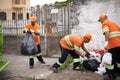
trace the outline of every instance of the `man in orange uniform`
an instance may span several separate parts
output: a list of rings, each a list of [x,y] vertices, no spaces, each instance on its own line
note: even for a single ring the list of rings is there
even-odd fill
[[[76,35],[74,35],[70,34],[72,35],[67,35],[60,40],[61,55],[61,56],[58,61],[54,64],[53,63],[52,69],[53,67],[54,72],[58,72],[58,68],[64,63],[66,59],[69,54],[73,57],[74,64],[73,65],[73,70],[80,70],[80,60],[79,56],[83,57],[86,61],[87,60],[89,59],[80,52],[80,47],[88,54],[89,54],[88,50],[85,48],[84,43],[89,43],[89,42],[92,38],[93,37],[89,34],[86,34],[84,37]]]
[[[37,45],[38,50],[38,54],[35,54],[35,55],[40,62],[44,64],[45,62],[42,57],[41,52],[40,39],[39,35],[40,33],[40,27],[36,22],[37,18],[36,20],[36,17],[32,16],[30,19],[31,23],[26,25],[24,32],[23,30],[24,33],[28,31],[28,32],[32,33],[32,34],[34,37],[35,44]],[[32,56],[30,59],[29,57],[29,62],[30,68],[33,68],[34,64],[34,59]]]
[[[120,29],[118,25],[114,22],[108,19],[107,15],[103,14],[99,16],[99,20],[97,21],[101,22],[102,26],[103,35],[105,36],[105,49],[112,54],[112,64],[110,65],[106,65],[106,70],[110,79],[111,80],[115,80],[117,76],[120,76]]]

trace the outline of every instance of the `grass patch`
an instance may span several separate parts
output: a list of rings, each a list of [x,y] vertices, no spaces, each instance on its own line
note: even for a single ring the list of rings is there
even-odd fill
[[[61,65],[60,69],[64,69],[68,67],[73,61],[73,58],[70,56],[68,56],[66,60],[62,66]]]
[[[120,76],[118,77],[117,78],[116,80],[120,80]]]

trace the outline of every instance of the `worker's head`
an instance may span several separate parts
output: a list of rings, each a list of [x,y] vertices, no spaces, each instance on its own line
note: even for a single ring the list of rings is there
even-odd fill
[[[35,25],[37,18],[35,16],[31,16],[30,19],[32,25]]]
[[[88,34],[85,34],[83,38],[84,38],[84,42],[87,43],[91,40],[92,40],[92,38],[91,34],[87,33]]]
[[[107,15],[103,14],[102,13],[99,17],[98,22],[104,23],[103,22],[107,19],[108,19]]]

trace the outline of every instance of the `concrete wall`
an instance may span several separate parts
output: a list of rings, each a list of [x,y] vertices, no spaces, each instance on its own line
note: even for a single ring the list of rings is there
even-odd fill
[[[2,9],[11,8],[12,4],[12,0],[0,0],[0,9]]]
[[[82,2],[79,6],[78,12],[80,12],[78,19],[79,19],[79,25],[75,26],[74,27],[74,31],[73,29],[72,34],[84,35],[86,33],[91,33],[93,36],[93,42],[92,40],[89,45],[88,43],[86,46],[87,47],[91,50],[94,49],[103,49],[104,43],[104,37],[102,33],[101,27],[101,23],[98,22],[99,15],[103,13],[107,14],[109,19],[113,20],[114,21],[120,26],[120,7],[119,3],[120,5],[120,0],[84,0],[84,5]]]
[[[0,0],[0,9],[8,9],[12,8],[12,0]],[[29,8],[30,6],[30,0],[26,0],[26,3],[25,8]],[[21,3],[21,5],[22,5],[22,4]]]

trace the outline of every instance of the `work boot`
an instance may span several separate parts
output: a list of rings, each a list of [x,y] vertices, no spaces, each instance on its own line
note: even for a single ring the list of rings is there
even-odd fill
[[[54,64],[53,64],[52,68],[54,73],[58,73],[58,68],[61,66],[56,63]]]
[[[105,76],[103,80],[112,80],[107,76]]]
[[[117,68],[117,72],[116,70],[117,77],[120,77],[120,68]]]
[[[73,68],[73,70],[80,71],[81,69],[81,67],[79,66],[77,66]]]
[[[45,64],[45,62],[42,57],[41,55],[39,56],[37,56],[37,58],[39,61],[40,62],[43,64]]]
[[[116,75],[114,71],[115,70],[110,70],[106,69],[107,71],[108,76],[110,79],[111,80],[115,80],[116,79]]]
[[[73,65],[73,70],[80,71],[81,69],[80,62],[75,62]]]
[[[34,65],[34,59],[33,58],[29,58],[29,61],[30,69],[32,69]]]
[[[43,63],[41,64],[45,64],[45,61],[43,60],[39,62]]]
[[[52,67],[54,68],[52,68],[54,73],[58,73],[58,68]]]

